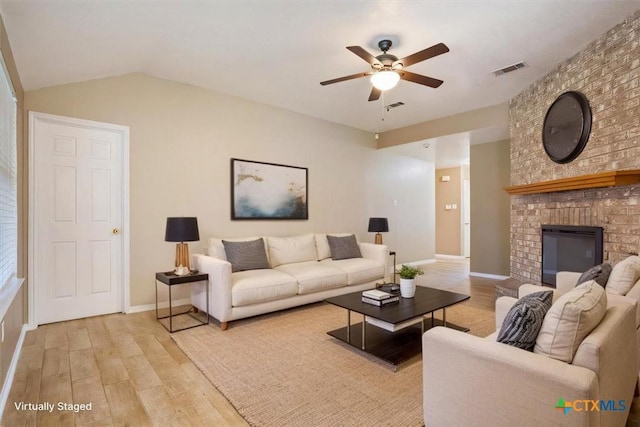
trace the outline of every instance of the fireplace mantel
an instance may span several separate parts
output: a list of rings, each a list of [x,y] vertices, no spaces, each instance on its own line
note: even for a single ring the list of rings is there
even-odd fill
[[[640,170],[618,170],[591,174],[529,184],[506,187],[505,191],[511,195],[522,195],[566,191],[584,189],[610,187],[615,186],[636,184],[640,183]]]

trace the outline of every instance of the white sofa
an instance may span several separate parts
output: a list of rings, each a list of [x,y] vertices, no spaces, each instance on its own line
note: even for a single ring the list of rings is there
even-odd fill
[[[269,268],[232,272],[231,263],[227,261],[223,241],[252,241],[260,237],[251,237],[223,239],[209,238],[208,255],[198,254],[193,255],[192,267],[209,274],[209,314],[220,322],[221,329],[225,330],[231,321],[320,301],[333,296],[375,288],[377,283],[383,283],[387,275],[389,252],[387,246],[368,243],[357,243],[363,258],[355,258],[335,260],[331,258],[331,251],[325,234],[306,234],[289,237],[263,237]],[[201,310],[206,310],[206,297],[204,287],[192,287],[191,303]],[[347,236],[347,233],[331,234],[335,236]]]
[[[636,378],[636,353],[634,347],[636,302],[622,301],[609,301],[602,320],[579,344],[573,360],[569,363],[498,342],[495,333],[486,338],[480,338],[451,329],[439,327],[427,331],[423,336],[423,383],[424,417],[426,426],[456,425],[527,426],[555,425],[572,426],[624,426],[630,409]],[[575,406],[565,414],[563,410],[556,408],[561,398]],[[603,400],[607,410],[594,411],[591,402]],[[517,300],[509,297],[500,297],[503,307]],[[502,326],[502,318],[497,315],[496,323]]]

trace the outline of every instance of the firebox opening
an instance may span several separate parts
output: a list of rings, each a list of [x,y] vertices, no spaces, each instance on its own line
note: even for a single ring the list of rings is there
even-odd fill
[[[542,225],[542,272],[541,279],[542,283],[554,286],[556,285],[556,272],[563,271],[583,272],[603,261],[603,227],[556,225]]]

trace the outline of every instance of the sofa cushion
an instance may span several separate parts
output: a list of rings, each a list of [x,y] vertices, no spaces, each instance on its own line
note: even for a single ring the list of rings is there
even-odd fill
[[[337,260],[327,259],[322,261],[321,264],[326,264],[345,272],[347,275],[347,285],[355,285],[383,278],[384,276],[384,265],[365,258],[353,258],[349,259]]]
[[[532,352],[544,318],[552,303],[553,292],[550,290],[529,294],[520,299],[514,304],[505,317],[497,338],[498,342],[514,346]]]
[[[331,258],[331,253],[327,238],[327,234],[315,234],[317,254],[318,254],[318,260],[322,260],[326,259]],[[351,233],[331,233],[332,236],[342,237],[351,235]]]
[[[207,255],[224,261],[228,261],[226,255],[224,247],[223,240],[227,241],[236,242],[252,241],[261,238],[258,236],[250,236],[252,237],[228,238],[209,238],[208,241]],[[264,240],[265,245],[268,243]]]
[[[606,291],[593,280],[579,285],[559,298],[548,311],[545,317],[534,348],[534,353],[542,354],[552,358],[571,363],[578,347],[584,338],[595,328],[605,315],[607,304]]]
[[[299,263],[287,264],[276,267],[275,269],[293,276],[298,282],[298,294],[307,294],[327,289],[331,289],[346,286],[347,280],[347,274],[343,271],[328,265],[316,261]]]
[[[232,306],[236,307],[280,299],[296,295],[298,291],[298,283],[292,276],[273,269],[263,269],[259,270],[251,270],[234,273],[232,275]]]
[[[612,266],[608,263],[603,263],[590,268],[586,271],[579,277],[577,281],[576,286],[587,281],[591,280],[595,280],[600,286],[605,287],[610,276],[612,270]]]
[[[356,258],[362,258],[362,255],[355,237],[355,235],[340,237],[327,235],[327,238],[331,253],[331,258],[334,260],[338,260]]]
[[[223,240],[227,260],[232,264],[232,272],[236,272],[248,270],[267,269],[270,267],[267,259],[264,242],[262,238],[253,241],[235,242]]]
[[[614,265],[607,284],[607,293],[618,295],[626,295],[640,278],[640,257],[636,256],[631,256]]]
[[[267,237],[269,257],[271,267],[276,267],[280,265],[308,261],[317,261],[317,254],[315,242],[315,238],[313,234],[306,234],[304,235],[285,237]]]

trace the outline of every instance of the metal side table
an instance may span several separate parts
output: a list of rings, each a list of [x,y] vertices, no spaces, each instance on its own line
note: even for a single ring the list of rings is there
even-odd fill
[[[204,325],[209,324],[209,281],[208,274],[204,273],[193,273],[183,276],[179,276],[172,272],[157,272],[155,278],[156,304],[156,319],[171,333]],[[182,311],[177,313],[173,313],[172,300],[172,288],[177,285],[190,284],[201,281],[205,281],[206,301],[206,312],[201,312],[197,317],[193,307],[186,311]],[[158,307],[158,281],[166,284],[169,288],[169,315],[160,317]],[[184,314],[188,315],[200,323],[193,325],[177,329],[173,329],[173,318]],[[169,327],[159,320],[169,318]]]

